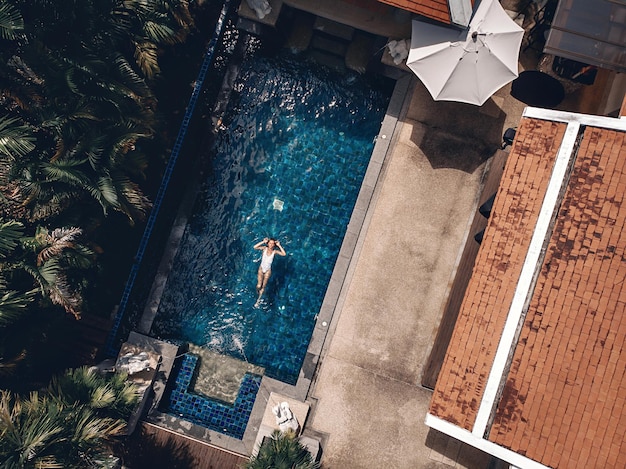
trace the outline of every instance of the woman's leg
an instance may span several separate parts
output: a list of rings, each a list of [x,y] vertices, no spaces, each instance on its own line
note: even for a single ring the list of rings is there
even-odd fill
[[[257,295],[263,287],[263,279],[264,275],[260,266],[259,267],[257,273],[257,282],[256,289]]]
[[[258,276],[258,281],[257,288],[258,298],[254,306],[259,306],[261,298],[263,294],[268,281],[271,275],[271,269],[264,273],[259,267]]]

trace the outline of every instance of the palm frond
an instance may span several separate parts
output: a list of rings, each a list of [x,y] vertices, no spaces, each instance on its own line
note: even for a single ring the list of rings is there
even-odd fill
[[[0,153],[12,158],[23,156],[35,149],[35,138],[31,129],[26,125],[19,124],[19,119],[15,117],[10,117],[4,116],[0,118]]]
[[[72,441],[76,443],[89,444],[96,446],[117,436],[123,435],[126,428],[126,423],[122,420],[107,418],[98,418],[91,409],[83,407],[77,412],[74,422]]]
[[[86,159],[70,158],[65,158],[51,163],[43,163],[40,165],[42,172],[49,180],[75,183],[79,185],[89,180],[80,168],[85,163]]]
[[[9,290],[4,286],[0,286],[0,327],[4,327],[13,323],[24,314],[27,312],[29,306],[32,304],[36,297],[37,291],[33,290],[22,292],[13,290]]]
[[[113,8],[110,14],[111,18],[108,24],[111,34],[111,36],[114,40],[120,38],[127,38],[132,28],[133,21],[132,20],[133,15],[131,13],[128,9],[122,6],[124,2]]]
[[[76,319],[80,319],[82,304],[82,298],[78,292],[73,291],[67,282],[67,280],[63,272],[59,268],[55,273],[54,281],[47,283],[46,294],[52,303],[63,307],[67,313],[72,314]],[[50,260],[43,265],[40,269],[40,271],[46,268],[47,264],[56,264],[55,260]],[[42,272],[42,277],[46,278],[43,273]],[[53,271],[51,266],[50,272]]]
[[[55,259],[50,259],[40,266],[38,268],[39,278],[41,279],[44,286],[48,288],[52,285],[56,283],[57,277],[61,271],[61,268],[58,261]]]
[[[97,409],[98,408],[106,408],[111,406],[115,401],[116,397],[115,392],[111,387],[107,386],[101,386],[92,391],[92,407]]]
[[[48,457],[47,451],[49,447],[59,443],[63,438],[65,430],[63,414],[63,409],[53,403],[44,397],[40,397],[38,393],[34,392],[26,399],[21,401],[18,397],[13,400],[14,408],[10,414],[13,425],[11,427],[12,431],[11,440],[19,445],[16,449],[19,453],[19,461],[23,466],[30,465],[37,467],[38,460],[42,457]]]
[[[83,233],[80,228],[72,227],[55,228],[52,232],[48,233],[46,231],[45,243],[44,241],[45,246],[39,253],[37,259],[37,264],[40,265],[49,260],[62,254],[64,250],[74,248],[75,245],[74,240]]]
[[[244,469],[259,469],[264,468],[283,469],[319,469],[320,465],[312,457],[305,446],[300,443],[293,433],[288,432],[284,433],[279,430],[275,430],[268,441],[264,442],[260,447],[257,455],[252,457],[249,462],[244,465]]]
[[[97,189],[93,185],[90,179],[81,168],[81,165],[86,161],[83,159],[64,159],[51,163],[41,163],[41,171],[48,181],[57,181],[66,183],[77,188],[86,189],[90,194],[93,189]]]
[[[111,206],[115,207],[119,207],[119,199],[118,192],[111,178],[107,176],[103,176],[98,179],[98,188],[103,197]]]
[[[120,196],[120,200],[119,211],[126,214],[132,223],[145,219],[150,210],[152,205],[149,199],[141,190],[138,185],[129,180],[125,175],[120,173],[114,175],[114,181],[117,192]]]
[[[24,23],[22,15],[15,6],[6,1],[0,2],[0,37],[4,39],[11,40],[15,39],[18,31],[22,31],[24,28]]]
[[[16,248],[19,243],[19,241],[24,235],[24,226],[21,222],[14,220],[10,220],[4,223],[0,218],[0,258],[5,257]]]
[[[21,401],[9,391],[4,390],[0,390],[0,441],[3,447],[6,448],[16,447],[20,445],[21,439],[19,433],[19,423],[18,418],[21,413]]]
[[[180,41],[176,31],[162,22],[158,22],[149,20],[143,24],[143,31],[150,40],[157,44],[174,44]]]
[[[128,418],[138,399],[135,384],[126,381],[127,375],[123,373],[116,373],[111,376],[101,376],[91,368],[85,366],[72,370],[68,370],[63,375],[53,377],[49,389],[51,394],[56,396],[65,405],[72,405],[81,404],[98,411],[98,415]]]
[[[22,349],[17,355],[9,358],[4,357],[0,357],[0,376],[9,376],[13,374],[18,367],[19,364],[26,358],[27,354],[26,350]],[[2,425],[0,422],[0,429]],[[1,430],[0,433],[1,436]]]
[[[73,246],[73,242],[76,238],[82,234],[82,229],[75,227],[65,227],[61,228],[56,228],[49,233],[49,241],[55,244],[60,243],[65,247]]]
[[[160,68],[158,62],[157,49],[155,44],[146,41],[142,42],[136,42],[134,56],[136,62],[140,69],[147,78],[151,79],[160,73]]]
[[[147,97],[152,97],[152,91],[147,85],[144,79],[139,74],[138,75],[124,56],[117,55],[114,62],[125,87],[127,95],[136,101],[138,96]]]
[[[76,73],[75,69],[71,68],[70,68],[66,71],[65,75],[66,83],[68,87],[73,93],[77,95],[82,96],[85,94],[80,91],[80,89],[75,80],[75,73]]]
[[[108,208],[112,207],[117,209],[119,206],[118,197],[109,177],[105,176],[99,177],[96,184],[93,184],[89,177],[78,166],[85,160],[66,160],[58,161],[54,163],[42,163],[42,171],[49,180],[54,180],[66,183],[76,188],[86,192],[100,204],[105,214]]]
[[[107,139],[105,135],[101,134],[100,135],[90,136],[79,143],[79,151],[85,154],[92,169],[97,171],[100,165],[103,153],[105,152],[106,142]]]

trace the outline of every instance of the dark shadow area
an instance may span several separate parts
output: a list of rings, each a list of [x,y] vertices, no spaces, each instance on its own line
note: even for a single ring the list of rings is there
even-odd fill
[[[480,242],[468,241],[465,245],[443,312],[440,324],[429,356],[423,369],[421,385],[429,389],[434,389],[450,342],[457,319],[473,269]],[[480,212],[480,208],[489,207],[489,215],[495,199],[494,195],[498,189],[508,155],[506,151],[498,150],[495,154],[483,183],[483,188],[479,200],[479,208],[475,214],[468,233],[473,237],[479,233],[483,233],[487,223],[486,215]]]
[[[417,80],[413,92],[412,102],[419,102],[420,106],[412,106],[405,119],[417,121],[413,127],[410,139],[424,153],[433,168],[450,168],[472,173],[492,156],[501,146],[503,129],[506,115],[499,105],[500,99],[494,96],[482,106],[446,101],[434,101],[424,86]]]
[[[19,366],[11,372],[0,375],[0,388],[12,390],[16,392],[25,393],[47,386],[53,375],[60,374],[70,368],[75,368],[85,365],[93,365],[97,363],[97,356],[105,341],[110,329],[110,320],[90,314],[83,314],[79,321],[59,308],[55,310],[50,310],[49,314],[40,316],[28,315],[12,325],[11,332],[3,337],[3,351],[7,360],[16,360]]]
[[[154,469],[158,468],[177,469],[241,469],[248,459],[239,455],[221,450],[217,448],[166,430],[157,427],[144,424],[127,440],[122,449],[121,456],[124,466],[136,469]]]
[[[133,435],[128,438],[124,445],[122,457],[124,465],[136,469],[151,469],[160,467],[174,469],[193,469],[197,467],[194,456],[189,450],[189,446],[183,441],[178,441],[172,438],[162,441],[154,434],[150,434],[141,426]]]
[[[494,458],[490,455],[445,434],[433,429],[429,429],[425,442],[425,446],[431,449],[430,459],[450,466],[459,467],[482,467],[486,468],[490,467]]]
[[[419,145],[420,148],[428,159],[433,169],[446,168],[457,169],[468,173],[472,173],[490,158],[493,156],[494,152],[498,147],[497,145],[492,145],[482,141],[465,138],[441,130],[429,128],[424,134]]]
[[[562,84],[555,78],[547,74],[537,70],[529,70],[523,72],[513,81],[510,94],[516,99],[530,106],[548,108],[554,108],[562,102],[565,96],[565,90]]]

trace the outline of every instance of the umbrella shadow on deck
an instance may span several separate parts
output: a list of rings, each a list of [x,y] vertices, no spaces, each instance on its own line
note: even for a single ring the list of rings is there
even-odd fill
[[[414,91],[412,110],[407,114],[407,118],[415,121],[410,138],[420,149],[426,157],[433,169],[447,168],[460,170],[471,174],[487,161],[500,148],[504,123],[506,115],[498,105],[498,100],[493,98],[481,107],[462,103],[434,101],[420,83]]]

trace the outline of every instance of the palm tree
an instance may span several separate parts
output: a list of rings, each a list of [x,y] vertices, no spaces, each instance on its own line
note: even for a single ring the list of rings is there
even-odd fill
[[[49,300],[52,304],[62,306],[66,311],[79,319],[82,303],[80,284],[74,277],[76,271],[83,271],[91,267],[94,261],[93,252],[77,240],[83,231],[74,227],[64,227],[51,230],[38,226],[33,237],[25,236],[23,224],[14,220],[5,221],[0,218],[0,270],[2,274],[0,285],[0,295],[11,308],[7,308],[8,319],[13,318],[18,310],[23,310],[32,300],[35,286],[43,299]],[[30,281],[23,274],[28,274]]]
[[[41,397],[36,392],[32,393],[26,399],[22,399],[9,392],[0,390],[0,465],[7,468],[48,467],[57,462],[50,452],[51,447],[62,444],[65,436],[64,420],[61,409],[45,398]]]
[[[7,391],[0,391],[0,466],[4,468],[68,467],[87,468],[106,467],[107,461],[111,461],[111,444],[124,433],[126,425],[123,419],[106,415],[116,414],[115,403],[122,401],[136,403],[137,397],[133,389],[124,383],[125,376],[117,377],[112,381],[105,378],[93,379],[93,373],[86,369],[75,373],[70,371],[62,378],[51,384],[45,394],[34,392],[24,399]],[[87,386],[90,390],[86,401],[80,396],[66,392],[75,385],[79,388]]]
[[[31,341],[52,336],[43,320],[66,312],[78,317],[85,308],[83,296],[90,283],[84,272],[93,273],[94,256],[81,239],[94,235],[94,230],[107,228],[106,217],[113,213],[123,214],[131,224],[143,220],[152,206],[142,187],[149,158],[162,164],[165,154],[146,152],[146,142],[154,138],[160,125],[157,116],[157,101],[152,90],[160,71],[159,60],[164,47],[181,42],[193,27],[188,0],[69,0],[61,2],[49,0],[0,0],[0,276],[0,372],[11,370],[24,355],[25,347],[33,357],[35,347],[29,347]],[[19,236],[10,239],[19,227]]]
[[[57,228],[52,231],[42,227],[37,227],[34,237],[26,237],[21,240],[24,254],[21,260],[15,262],[9,267],[13,270],[20,270],[29,274],[39,287],[42,296],[56,305],[62,306],[67,313],[71,313],[78,319],[81,313],[82,300],[79,283],[72,281],[72,272],[89,268],[93,263],[93,251],[78,242],[78,238],[83,231],[74,227]]]
[[[312,456],[306,448],[298,440],[293,432],[283,432],[275,430],[268,441],[264,441],[260,447],[257,455],[252,457],[248,463],[247,462],[243,469],[264,469],[268,468],[277,469],[319,469],[320,466],[318,462],[314,461]]]
[[[123,373],[116,373],[110,376],[102,376],[91,367],[82,367],[72,370],[68,370],[62,375],[53,377],[49,387],[49,392],[60,404],[68,406],[78,404],[85,405],[102,417],[107,417],[127,419],[136,406],[138,399],[137,390],[134,384],[127,380],[127,375]]]
[[[11,203],[12,216],[31,222],[40,222],[58,217],[69,210],[89,212],[88,199],[99,204],[105,216],[109,211],[118,211],[126,215],[131,223],[144,219],[151,207],[148,199],[138,187],[148,160],[137,143],[154,137],[156,99],[147,83],[159,74],[159,48],[182,42],[193,27],[188,0],[70,0],[60,3],[47,0],[22,0],[18,2],[25,20],[17,9],[5,0],[0,15],[0,30],[9,41],[0,51],[0,87],[4,98],[0,103],[7,113],[4,118],[0,113],[0,132],[3,118],[14,127],[20,126],[22,141],[27,137],[30,144],[27,152],[4,154],[0,162],[0,197]],[[16,33],[25,21],[25,40],[16,41]]]
[[[41,221],[56,217],[71,207],[91,199],[100,205],[105,216],[110,209],[124,213],[132,223],[144,218],[150,207],[148,199],[139,188],[137,181],[142,179],[147,160],[136,143],[154,135],[156,101],[142,74],[153,78],[159,71],[156,52],[159,45],[177,43],[184,39],[192,23],[186,0],[88,1],[56,3],[45,0],[31,0],[20,4],[27,12],[28,24],[36,22],[37,29],[29,28],[29,39],[8,47],[0,64],[6,78],[0,82],[5,98],[3,106],[9,112],[4,119],[24,127],[38,148],[27,155],[6,154],[1,164],[6,181],[0,181],[0,192],[23,207],[29,208],[28,221]],[[133,60],[140,65],[137,72],[123,53],[133,48]],[[153,61],[143,53],[143,49],[154,51]],[[81,211],[90,211],[89,207],[81,207]]]

